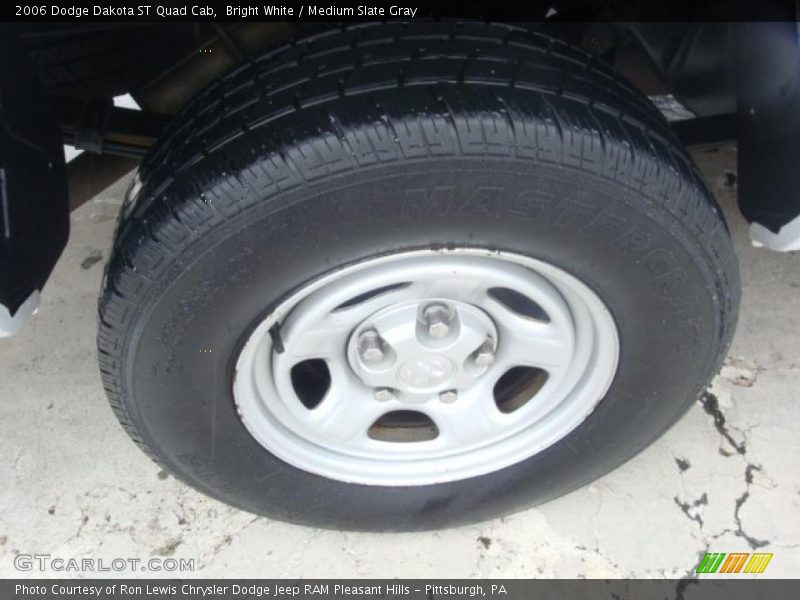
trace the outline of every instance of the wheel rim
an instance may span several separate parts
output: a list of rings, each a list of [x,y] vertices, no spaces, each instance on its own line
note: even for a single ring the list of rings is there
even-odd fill
[[[610,385],[617,368],[619,347],[617,329],[610,313],[598,296],[582,282],[557,267],[520,255],[469,248],[398,253],[357,263],[321,278],[291,295],[253,330],[237,359],[233,393],[239,414],[248,431],[268,451],[295,467],[336,480],[371,485],[423,485],[463,479],[492,472],[529,458],[566,436],[595,409]]]

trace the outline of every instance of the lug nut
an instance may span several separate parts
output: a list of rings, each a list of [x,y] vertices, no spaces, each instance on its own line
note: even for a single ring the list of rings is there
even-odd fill
[[[447,404],[454,403],[457,399],[457,394],[456,390],[446,390],[448,391],[441,392],[439,396],[440,401]]]
[[[377,388],[374,392],[374,398],[381,402],[385,402],[390,400],[394,398],[394,391],[390,388]]]
[[[449,321],[450,317],[448,308],[441,304],[434,304],[425,308],[423,314],[428,333],[433,337],[437,338],[441,338],[445,336],[449,333],[450,327]]]
[[[358,351],[361,358],[364,362],[370,363],[374,363],[382,360],[384,356],[384,352],[382,348],[382,342],[378,333],[374,330],[366,330],[359,335],[358,342]]]
[[[491,340],[487,339],[473,354],[473,360],[474,364],[480,367],[484,367],[490,365],[495,359],[494,349]]]

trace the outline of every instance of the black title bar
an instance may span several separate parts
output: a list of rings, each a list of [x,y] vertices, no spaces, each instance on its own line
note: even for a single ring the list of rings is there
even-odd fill
[[[0,5],[0,20],[12,22],[65,21],[140,21],[148,22],[171,21],[312,20],[454,19],[549,21],[573,22],[578,21],[798,21],[798,4],[790,0],[671,0],[667,1],[641,0],[471,0],[396,0],[388,2],[375,1],[323,0],[316,2],[249,0],[206,0],[116,1],[106,0],[84,3],[79,0],[19,0]]]

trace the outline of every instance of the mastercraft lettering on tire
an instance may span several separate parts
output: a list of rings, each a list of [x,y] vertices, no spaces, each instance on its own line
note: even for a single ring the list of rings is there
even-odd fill
[[[298,38],[230,71],[190,102],[148,153],[122,212],[100,302],[99,356],[105,390],[126,432],[163,468],[209,495],[253,513],[309,525],[360,530],[418,530],[481,521],[555,498],[606,474],[648,446],[684,413],[716,372],[730,342],[738,311],[739,283],[730,237],[719,209],[668,124],[651,102],[610,68],[574,46],[521,26],[478,23],[389,23],[353,25]]]

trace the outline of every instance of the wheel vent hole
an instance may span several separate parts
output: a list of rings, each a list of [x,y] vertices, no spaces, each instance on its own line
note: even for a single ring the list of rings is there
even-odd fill
[[[493,287],[488,290],[488,294],[507,308],[513,312],[523,317],[546,323],[550,323],[550,317],[541,306],[528,297],[516,291],[509,288],[499,287]]]
[[[292,367],[290,375],[292,384],[295,392],[302,403],[309,410],[316,408],[324,398],[330,387],[331,381],[331,376],[326,362],[321,359],[310,359],[298,363]]]
[[[404,410],[387,412],[377,420],[368,430],[369,437],[375,440],[390,442],[399,442],[403,443],[427,441],[437,438],[439,431],[434,422],[426,415],[418,411]]]
[[[409,286],[410,282],[405,282],[381,287],[374,289],[354,297],[343,303],[335,308],[334,311],[344,310],[362,303],[373,298],[391,291],[404,288]]]
[[[507,414],[516,411],[532,399],[541,390],[548,378],[547,372],[537,368],[518,366],[510,369],[498,380],[494,387],[494,397],[496,405],[500,411]]]

